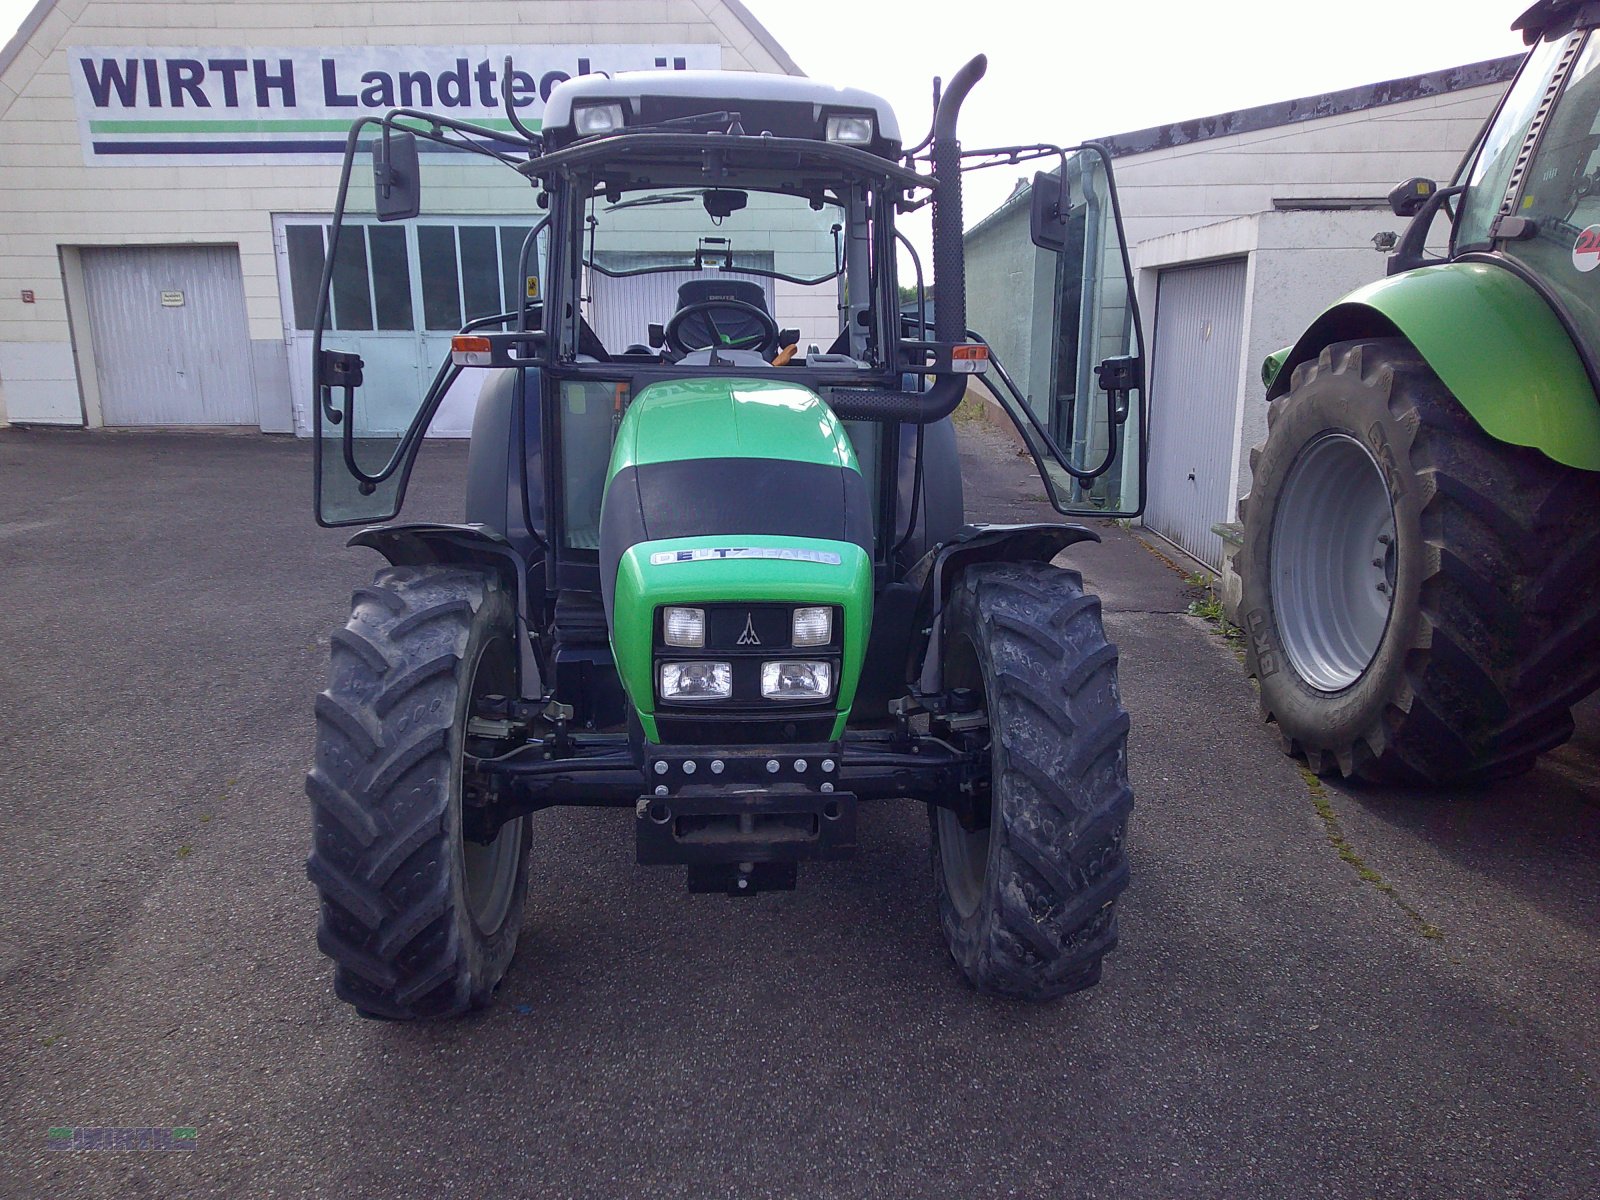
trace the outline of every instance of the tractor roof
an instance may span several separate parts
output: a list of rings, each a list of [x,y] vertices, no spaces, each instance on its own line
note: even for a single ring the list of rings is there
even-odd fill
[[[1575,28],[1600,24],[1600,5],[1591,0],[1540,0],[1513,22],[1512,29],[1522,32],[1526,44],[1533,45],[1544,37],[1561,36]]]
[[[828,116],[872,114],[875,130],[871,145],[860,147],[887,157],[897,157],[901,142],[898,123],[889,102],[864,90],[831,86],[802,77],[737,71],[703,71],[654,70],[620,73],[611,77],[593,74],[562,82],[552,90],[542,118],[547,144],[558,148],[577,138],[573,125],[573,109],[617,100],[624,105],[627,124],[653,124],[718,112],[738,113],[745,133],[825,140]]]

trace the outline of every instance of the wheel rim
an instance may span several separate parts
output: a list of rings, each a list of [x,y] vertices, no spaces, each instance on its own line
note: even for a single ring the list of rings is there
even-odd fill
[[[1382,641],[1393,605],[1396,566],[1394,514],[1386,481],[1376,461],[1360,441],[1345,433],[1327,432],[1308,443],[1292,465],[1281,492],[1271,538],[1273,611],[1285,652],[1300,678],[1317,690],[1334,693],[1353,685],[1371,664]]]
[[[940,859],[946,890],[952,905],[963,920],[970,918],[981,906],[988,866],[993,818],[987,828],[967,830],[953,811],[940,807],[936,814]],[[946,686],[972,688],[985,696],[985,709],[993,720],[975,645],[970,637],[963,633],[952,637],[947,647],[947,659],[944,673]]]
[[[977,910],[981,902],[990,846],[990,828],[970,831],[963,828],[955,814],[948,809],[940,808],[937,814],[941,863],[950,901],[962,918],[968,918]]]
[[[462,836],[457,837],[466,903],[471,917],[480,932],[491,936],[503,925],[511,908],[520,862],[524,816],[505,822],[492,842],[479,843]],[[482,697],[494,694],[511,695],[512,679],[509,667],[509,648],[501,638],[488,639],[481,648],[474,667],[467,711],[469,715],[476,710]],[[464,794],[458,778],[457,796]]]

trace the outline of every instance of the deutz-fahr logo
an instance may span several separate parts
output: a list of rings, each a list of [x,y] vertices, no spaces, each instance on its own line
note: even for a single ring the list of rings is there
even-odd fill
[[[760,646],[761,642],[753,627],[753,613],[747,613],[746,625],[735,643],[739,646]]]
[[[719,559],[768,559],[811,562],[832,565],[841,564],[840,556],[834,552],[782,547],[744,547],[740,548],[700,548],[684,550],[655,552],[651,556],[651,565],[658,565]]]

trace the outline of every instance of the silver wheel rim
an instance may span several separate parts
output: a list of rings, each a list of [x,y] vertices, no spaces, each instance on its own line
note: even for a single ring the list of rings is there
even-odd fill
[[[510,909],[520,864],[523,825],[527,818],[523,816],[504,823],[492,842],[485,844],[469,840],[462,832],[457,838],[464,891],[469,914],[481,933],[492,936],[504,924]],[[496,693],[508,694],[509,677],[504,670],[496,671],[492,665],[505,662],[504,658],[495,658],[491,652],[499,638],[489,638],[480,648],[470,684],[468,712],[472,712],[480,696]],[[458,777],[457,796],[462,796],[462,785]]]
[[[460,842],[467,904],[471,917],[481,932],[489,936],[499,930],[508,915],[519,866],[522,824],[527,818],[520,816],[504,824],[493,842],[484,845],[461,837]]]
[[[950,901],[962,919],[971,918],[981,903],[990,845],[990,828],[971,831],[964,830],[955,814],[948,809],[940,808],[937,815],[941,864]]]
[[[1383,639],[1393,604],[1395,581],[1395,522],[1387,484],[1377,463],[1359,439],[1344,433],[1326,432],[1307,444],[1292,465],[1280,495],[1271,538],[1272,603],[1285,654],[1301,679],[1320,692],[1337,692],[1354,684],[1372,662]]]

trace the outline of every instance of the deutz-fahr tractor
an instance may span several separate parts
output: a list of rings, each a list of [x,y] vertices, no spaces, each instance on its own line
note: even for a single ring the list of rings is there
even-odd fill
[[[875,95],[784,76],[667,70],[570,79],[551,90],[537,125],[510,91],[494,128],[409,109],[357,122],[349,137],[337,212],[313,248],[325,254],[314,347],[317,520],[328,526],[396,517],[425,432],[469,432],[463,523],[381,524],[350,539],[387,559],[331,641],[331,683],[318,697],[309,874],[321,894],[320,947],[335,963],[335,993],[367,1016],[402,1019],[458,1014],[489,1003],[519,940],[538,812],[554,806],[613,807],[625,813],[638,863],[684,866],[690,891],[745,895],[794,887],[799,864],[850,857],[862,804],[907,797],[928,806],[938,919],[958,967],[980,992],[1039,1001],[1092,986],[1117,938],[1116,901],[1127,882],[1127,719],[1097,599],[1053,559],[1096,533],[1078,523],[968,524],[953,414],[975,382],[1012,422],[1059,512],[1131,516],[1143,505],[1141,346],[1107,153],[1097,146],[961,149],[958,110],[985,68],[980,56],[937,92],[930,136],[906,149],[891,108]],[[1042,159],[1031,220],[1054,300],[1053,367],[1040,395],[1024,396],[965,318],[962,169]],[[932,279],[896,219],[931,204]]]
[[[1411,178],[1390,193],[1394,213],[1412,218],[1390,258],[1388,278],[1353,293],[1323,313],[1292,348],[1267,360],[1269,436],[1252,454],[1253,490],[1241,503],[1240,615],[1264,713],[1316,772],[1421,785],[1482,781],[1522,772],[1573,732],[1572,705],[1600,686],[1600,272],[1600,6],[1569,0],[1542,0],[1515,21],[1531,51],[1449,187]],[[1449,218],[1448,253],[1429,253],[1430,237],[1441,211]]]

